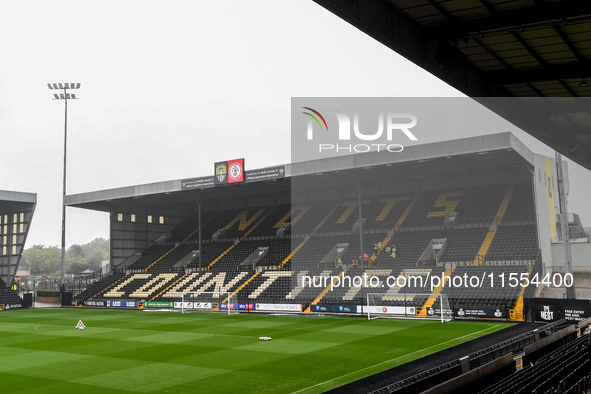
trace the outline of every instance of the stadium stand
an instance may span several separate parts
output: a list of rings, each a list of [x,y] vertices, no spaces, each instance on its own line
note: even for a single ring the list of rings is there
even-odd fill
[[[223,242],[204,241],[202,244],[203,250],[199,252],[202,253],[202,262],[203,268],[205,268],[213,265],[217,258],[234,245],[234,242],[229,241]],[[194,270],[198,268],[199,260],[195,258],[188,266],[189,270]],[[192,243],[193,247],[198,250],[198,244]]]
[[[362,200],[365,256],[360,256],[359,234],[356,228],[358,200],[331,201],[293,207],[286,205],[204,212],[202,219],[202,249],[198,251],[198,217],[193,215],[178,225],[162,243],[154,243],[130,266],[125,269],[126,275],[113,275],[95,283],[77,296],[76,300],[117,298],[124,299],[180,301],[183,291],[211,291],[219,289],[236,292],[239,302],[298,302],[306,309],[311,304],[365,305],[368,293],[384,293],[383,301],[395,306],[399,293],[446,294],[455,303],[453,307],[474,306],[513,309],[520,296],[519,292],[493,288],[480,291],[471,288],[451,290],[444,285],[432,290],[427,282],[375,289],[350,285],[333,289],[327,286],[303,286],[301,279],[305,276],[316,278],[339,275],[345,278],[364,274],[377,276],[383,285],[387,276],[432,275],[449,275],[453,277],[484,272],[502,272],[508,260],[518,272],[527,272],[537,255],[537,230],[526,215],[533,205],[515,201],[531,196],[531,186],[526,182],[515,185],[495,184],[463,189],[431,190],[420,193],[373,197]],[[439,307],[437,298],[424,296],[422,310]],[[287,224],[288,229],[277,238],[277,230]],[[451,225],[447,222],[451,213],[454,219]],[[198,273],[200,256],[203,271]]]
[[[133,272],[137,272],[142,271],[153,265],[153,264],[161,259],[168,253],[173,250],[173,245],[165,244],[157,244],[155,243],[149,247],[149,248],[142,252],[141,257],[131,265],[128,269],[128,271]]]
[[[511,226],[505,225],[499,227],[487,253],[486,258],[488,260],[535,260],[538,250],[537,241],[537,235],[535,225],[523,225]]]
[[[8,306],[15,306],[20,305],[21,308],[23,304],[23,300],[18,294],[18,293],[13,290],[8,288],[5,282],[0,278],[0,304],[5,308]]]
[[[400,380],[378,388],[368,379],[339,388],[347,392],[363,384],[373,388],[365,391],[374,394],[396,393],[401,394],[421,392],[430,393],[480,393],[484,394],[501,393],[569,393],[584,394],[588,388],[590,347],[588,334],[583,332],[588,323],[580,322],[578,329],[564,319],[547,324],[495,343],[462,357],[448,361],[413,375],[409,375]],[[381,374],[385,376],[396,376],[395,370],[402,375],[406,367],[402,366]],[[470,342],[474,346],[487,341],[485,338]],[[521,368],[516,367],[516,361],[523,361]],[[490,335],[491,340],[498,336]]]
[[[460,287],[447,287],[442,292],[446,294],[453,300],[454,306],[458,307],[462,307],[478,305],[504,309],[507,308],[513,308],[519,294],[520,288],[507,286],[503,287],[498,285],[496,286],[491,285],[491,274],[495,279],[500,274],[506,271],[506,267],[500,266],[470,266],[466,266],[456,267],[452,275],[452,281],[454,277],[475,276],[482,277],[485,272],[484,279],[481,286],[477,287],[464,286]],[[511,271],[519,274],[522,272],[528,272],[528,267],[517,265],[511,267]]]
[[[291,217],[290,210],[291,212],[291,206],[287,205],[282,205],[272,208],[270,212],[261,223],[248,234],[249,238],[261,237],[270,236],[274,237],[278,228],[283,224],[283,218],[287,219]]]
[[[534,220],[535,216],[534,201],[531,183],[527,182],[520,182],[516,184],[514,194],[509,204],[505,213],[505,220],[511,221],[530,220]]]
[[[122,271],[116,271],[88,285],[85,290],[75,296],[74,300],[80,303],[80,304],[86,300],[90,299],[98,293],[111,286],[116,282],[120,280],[126,276],[125,272],[121,270]]]

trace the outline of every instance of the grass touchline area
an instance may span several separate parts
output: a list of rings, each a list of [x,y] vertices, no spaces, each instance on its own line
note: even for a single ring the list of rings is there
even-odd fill
[[[457,341],[464,338],[474,336],[474,338],[467,339],[469,340],[477,338],[479,333],[493,329],[499,326],[499,324],[495,325],[495,326],[484,329],[477,332],[465,335],[464,336],[448,340],[448,341],[422,349],[417,350],[414,352],[401,356],[396,357],[392,359],[384,361],[374,365],[369,366],[359,370],[351,372],[347,374],[325,381],[309,387],[292,392],[291,394],[294,394],[307,391],[307,390],[312,389],[342,378],[353,375],[372,368],[396,361],[402,358],[419,353],[426,351],[433,348],[439,347],[443,344]],[[438,351],[447,348],[443,347],[440,349],[436,351]],[[420,357],[422,357],[432,353],[427,353],[424,355]],[[463,340],[458,343],[464,342]]]
[[[387,319],[370,320],[348,317],[322,317],[276,316],[247,313],[232,315],[220,313],[190,313],[162,312],[155,314],[132,310],[45,308],[0,312],[0,378],[4,392],[17,393],[83,392],[88,393],[150,393],[216,393],[234,391],[245,393],[313,393],[326,391],[444,349],[505,328],[510,324],[468,321],[442,323],[436,321]],[[85,330],[74,329],[80,319],[86,326]],[[272,337],[272,341],[259,341],[260,336]]]

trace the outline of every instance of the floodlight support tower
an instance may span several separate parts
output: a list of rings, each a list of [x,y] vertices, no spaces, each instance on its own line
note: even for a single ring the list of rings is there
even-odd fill
[[[54,97],[53,100],[64,100],[65,107],[64,108],[64,139],[63,162],[63,181],[62,204],[62,217],[61,240],[61,265],[60,286],[60,290],[64,290],[65,280],[65,241],[66,219],[66,211],[65,200],[66,192],[67,146],[67,108],[68,100],[69,100],[78,98],[73,94],[68,93],[68,90],[75,89],[79,89],[81,84],[79,83],[47,83],[49,90],[63,90],[63,93],[54,93]]]
[[[363,230],[364,232],[363,224],[362,207],[361,192],[361,188],[360,184],[357,184],[358,198],[358,206],[359,222],[359,226],[360,232],[359,230],[360,242],[360,256],[358,264],[362,266],[360,267],[367,268],[365,265],[364,254],[364,249]]]
[[[199,261],[199,272],[201,275],[202,267],[202,231],[201,210],[201,203],[199,200],[198,205],[198,218],[199,224],[198,222],[199,228],[199,257],[198,255]]]

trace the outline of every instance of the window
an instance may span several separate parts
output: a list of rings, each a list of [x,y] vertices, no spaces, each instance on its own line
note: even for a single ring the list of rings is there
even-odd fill
[[[135,222],[136,220],[136,216],[135,214],[131,214],[131,222]]]
[[[160,216],[159,219],[159,224],[164,224],[164,216]]]
[[[148,215],[147,217],[147,221],[148,223],[152,223],[152,215]]]
[[[117,215],[117,219],[119,222],[123,221],[123,215],[122,213],[118,213]]]

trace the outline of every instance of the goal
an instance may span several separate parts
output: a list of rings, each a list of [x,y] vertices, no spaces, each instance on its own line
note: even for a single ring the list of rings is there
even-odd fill
[[[446,322],[453,319],[453,313],[450,307],[447,294],[423,294],[401,293],[396,294],[376,293],[367,293],[367,304],[364,308],[363,312],[367,314],[368,320],[379,318],[404,318],[440,320],[442,322]]]
[[[181,306],[182,313],[195,312],[223,312],[230,315],[239,313],[236,294],[228,292],[203,291],[201,292],[183,292]]]

